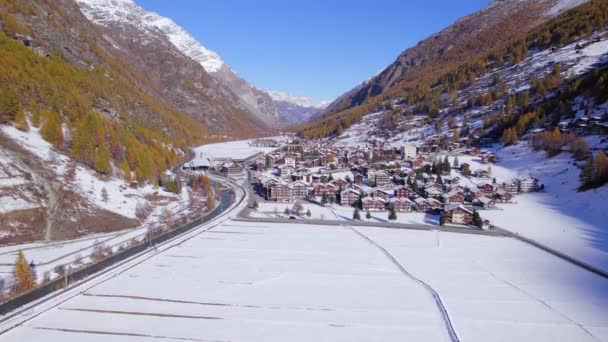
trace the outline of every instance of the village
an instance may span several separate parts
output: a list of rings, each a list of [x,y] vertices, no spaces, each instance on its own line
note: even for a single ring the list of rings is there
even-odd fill
[[[496,203],[508,204],[513,203],[515,194],[539,191],[543,189],[540,180],[532,177],[498,180],[492,173],[492,165],[498,162],[496,154],[476,147],[469,147],[462,143],[455,143],[443,136],[435,136],[416,144],[407,142],[399,148],[385,148],[372,139],[366,147],[338,146],[331,140],[299,140],[294,137],[281,144],[271,139],[259,139],[251,142],[250,146],[276,147],[268,153],[258,153],[246,160],[196,158],[184,167],[218,174],[235,179],[244,179],[248,175],[257,196],[253,204],[255,210],[262,205],[275,204],[274,214],[295,219],[303,219],[311,216],[310,209],[317,207],[333,207],[343,211],[351,210],[351,220],[368,219],[380,213],[386,213],[388,221],[397,220],[397,216],[422,213],[437,217],[437,224],[465,226],[489,230],[493,224],[483,217],[483,210],[497,210]]]

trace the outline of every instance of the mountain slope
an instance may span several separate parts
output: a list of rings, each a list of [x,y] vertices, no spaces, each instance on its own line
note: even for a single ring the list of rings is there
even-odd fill
[[[136,215],[137,205],[151,205],[159,200],[173,200],[176,196],[152,187],[162,181],[165,171],[178,163],[189,146],[211,141],[206,126],[172,105],[160,91],[152,79],[121,58],[121,54],[80,11],[72,0],[0,0],[0,116],[0,131],[3,158],[0,162],[0,238],[4,242],[44,238],[48,240],[73,237],[88,233],[128,228],[141,223]]]
[[[327,108],[324,114],[333,114],[364,103],[379,95],[391,96],[405,88],[411,88],[417,85],[422,84],[481,53],[486,52],[519,36],[556,15],[585,1],[581,0],[494,0],[485,9],[462,18],[440,32],[422,41],[415,46],[406,50],[390,65],[379,74],[341,97],[340,101],[337,101]]]
[[[166,50],[174,50],[198,64],[209,74],[217,84],[213,85],[213,89],[222,89],[221,96],[229,98],[232,104],[248,114],[253,120],[263,121],[266,125],[275,126],[279,123],[277,112],[268,94],[255,88],[236,74],[232,69],[222,61],[218,54],[206,48],[186,31],[170,19],[161,16],[155,13],[147,11],[130,0],[77,0],[84,14],[92,21],[100,26],[112,41],[119,43],[122,47],[140,54],[139,50],[143,50],[150,47],[152,51],[161,49]],[[207,112],[210,108],[196,108],[195,100],[191,97],[190,104],[181,104],[187,112]],[[192,92],[184,86],[179,92],[192,97]],[[194,89],[189,89],[197,92],[201,87],[194,81]],[[164,86],[173,87],[180,85],[173,82]],[[173,73],[170,69],[165,78],[171,78]],[[188,72],[196,71],[190,65]],[[180,77],[187,76],[180,73]]]
[[[205,49],[188,34],[168,19],[146,11],[130,0],[80,0],[78,3],[83,13],[101,28],[104,38],[118,50],[123,60],[131,64],[152,80],[160,93],[173,105],[222,134],[229,135],[241,135],[248,131],[250,135],[257,135],[268,131],[268,125],[241,104],[240,99],[232,90],[224,85],[206,71],[205,66],[211,70],[221,70],[224,64],[215,53]],[[184,51],[197,59],[187,56]]]

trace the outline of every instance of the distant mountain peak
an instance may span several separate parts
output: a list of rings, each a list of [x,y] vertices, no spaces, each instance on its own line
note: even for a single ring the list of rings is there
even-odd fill
[[[117,22],[127,22],[149,30],[159,30],[183,53],[200,64],[207,72],[212,73],[219,71],[225,64],[217,53],[206,48],[197,40],[185,30],[172,20],[153,12],[150,12],[141,7],[131,0],[76,0],[79,4],[82,11],[88,19],[102,26],[110,25]]]
[[[280,101],[287,102],[303,107],[320,108],[324,108],[330,101],[325,101],[319,102],[309,97],[303,96],[294,95],[287,92],[277,91],[266,91],[271,97],[275,101]]]

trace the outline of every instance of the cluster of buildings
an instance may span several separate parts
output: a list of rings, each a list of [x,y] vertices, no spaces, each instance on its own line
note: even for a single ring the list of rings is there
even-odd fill
[[[235,178],[242,177],[244,170],[243,162],[235,161],[230,159],[214,160],[205,157],[201,154],[196,156],[191,160],[185,163],[181,168],[184,170],[199,172],[206,172],[219,174],[225,177]]]
[[[467,163],[457,164],[452,162],[448,170],[434,171],[436,161],[432,155],[420,152],[417,146],[405,145],[401,149],[351,148],[342,148],[311,141],[302,143],[298,152],[283,150],[258,157],[255,164],[256,173],[255,188],[258,194],[267,200],[282,203],[292,203],[301,199],[320,204],[335,203],[342,206],[355,207],[365,211],[383,211],[392,209],[398,212],[418,211],[441,214],[445,223],[471,224],[476,210],[494,207],[496,203],[510,203],[515,193],[536,191],[542,189],[538,179],[529,177],[499,184],[492,178],[491,166],[475,170]],[[496,155],[473,148],[466,151],[479,159],[481,163],[496,163]],[[469,177],[474,177],[480,183],[472,184]],[[458,172],[450,172],[453,167]]]
[[[568,133],[572,132],[581,135],[587,134],[604,135],[608,135],[608,115],[604,115],[603,117],[597,116],[590,116],[578,117],[571,120],[562,121],[558,124],[558,128],[564,133]]]

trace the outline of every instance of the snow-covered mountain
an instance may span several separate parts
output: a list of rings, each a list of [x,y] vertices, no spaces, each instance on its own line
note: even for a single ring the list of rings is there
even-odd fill
[[[267,91],[271,98],[276,101],[289,102],[296,105],[303,107],[307,107],[322,108],[326,106],[327,102],[328,101],[318,102],[309,97],[303,96],[294,95],[287,92],[277,91]]]
[[[131,0],[76,0],[85,16],[90,20],[104,28],[111,29],[124,28],[137,29],[141,35],[162,35],[181,53],[199,64],[217,81],[224,87],[232,92],[240,108],[251,113],[271,127],[275,127],[285,124],[301,123],[308,120],[325,107],[326,103],[318,103],[306,97],[292,95],[280,92],[267,92],[252,85],[241,77],[226,64],[217,53],[208,49],[183,28],[170,19],[146,10]]]
[[[144,9],[131,0],[76,0],[82,11],[88,19],[104,28],[111,30],[115,29],[128,28],[132,31],[137,29],[140,35],[163,36],[182,54],[201,65],[204,69],[208,73],[223,86],[231,91],[235,96],[238,106],[251,113],[270,126],[277,126],[279,122],[279,116],[272,100],[268,94],[256,88],[240,77],[226,64],[222,60],[218,54],[206,48],[188,32],[170,19]]]
[[[91,20],[99,25],[106,26],[116,25],[117,23],[130,24],[137,23],[143,28],[150,30],[160,30],[182,53],[198,62],[210,73],[219,71],[224,64],[218,54],[206,48],[201,44],[185,30],[170,19],[161,16],[153,12],[149,12],[139,6],[131,0],[77,0],[83,13]]]
[[[280,117],[283,122],[287,124],[296,124],[306,122],[310,120],[320,113],[325,108],[329,102],[328,101],[318,102],[308,97],[294,95],[286,92],[276,91],[267,91],[273,100],[278,111]]]

